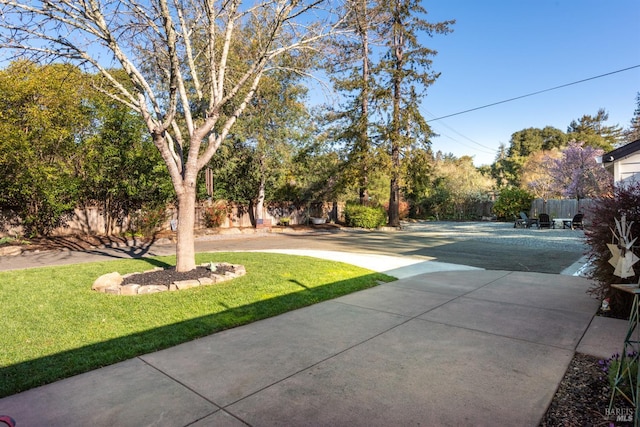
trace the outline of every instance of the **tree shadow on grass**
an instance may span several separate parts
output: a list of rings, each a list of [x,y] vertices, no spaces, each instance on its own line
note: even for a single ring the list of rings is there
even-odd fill
[[[228,329],[246,324],[361,290],[376,286],[381,279],[388,281],[394,279],[382,274],[369,274],[352,279],[340,281],[313,288],[306,288],[297,292],[233,308],[223,311],[125,336],[102,342],[4,367],[0,371],[0,398],[112,364],[138,356],[170,347]]]

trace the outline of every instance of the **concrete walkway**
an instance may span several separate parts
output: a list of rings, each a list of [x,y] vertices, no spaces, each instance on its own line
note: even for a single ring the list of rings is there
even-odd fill
[[[470,267],[393,257],[307,251],[303,254],[337,259],[395,275],[400,280],[156,352],[1,399],[0,413],[14,416],[18,426],[298,426],[483,425],[538,426],[576,350],[604,358],[619,350],[627,328],[624,321],[594,317],[599,303],[585,294],[589,281],[569,275],[482,270]]]

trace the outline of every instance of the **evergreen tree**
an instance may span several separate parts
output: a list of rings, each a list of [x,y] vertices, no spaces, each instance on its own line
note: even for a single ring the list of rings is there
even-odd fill
[[[634,115],[631,120],[629,128],[625,131],[625,139],[626,143],[633,142],[640,139],[640,91],[636,95],[636,108],[634,111]]]
[[[78,174],[81,181],[81,203],[90,205],[98,203],[104,210],[107,233],[115,231],[116,227],[122,225],[124,219],[142,209],[164,211],[167,202],[174,197],[170,179],[159,152],[153,144],[141,117],[129,108],[103,94],[94,92],[87,102],[91,109],[92,123],[91,129],[77,148],[81,158]],[[126,82],[124,72],[113,71],[114,75],[118,75]],[[100,76],[93,77],[99,80]]]
[[[432,58],[437,52],[422,45],[418,35],[425,34],[429,36],[449,33],[455,21],[446,21],[435,23],[428,22],[421,17],[426,11],[418,0],[390,0],[388,4],[389,18],[381,25],[380,30],[385,40],[386,54],[375,73],[380,76],[381,88],[378,97],[388,113],[388,119],[383,134],[391,160],[390,171],[389,226],[399,226],[399,210],[402,167],[401,160],[403,151],[406,147],[419,144],[428,145],[432,132],[419,110],[421,97],[429,85],[433,84],[439,74],[431,71]]]
[[[343,178],[348,182],[352,181],[357,182],[360,204],[365,206],[369,201],[369,183],[371,170],[377,165],[371,134],[371,111],[372,95],[375,91],[375,82],[372,74],[373,56],[371,45],[381,42],[377,29],[388,13],[386,9],[386,2],[377,0],[349,0],[344,3],[347,10],[345,24],[350,36],[344,36],[336,40],[334,45],[333,60],[327,64],[335,90],[342,96],[343,101],[337,110],[331,111],[329,116],[334,128],[333,136],[334,141],[341,143],[347,155]]]
[[[569,138],[565,133],[558,129],[551,126],[547,126],[543,129],[537,128],[528,128],[515,132],[511,135],[510,144],[506,153],[502,152],[494,165],[494,177],[498,182],[499,187],[507,186],[520,187],[522,184],[521,180],[523,168],[529,157],[543,151],[548,151],[565,147]],[[501,175],[497,176],[498,170]]]
[[[498,188],[502,188],[510,186],[513,186],[516,179],[513,170],[513,164],[509,157],[509,153],[508,149],[504,143],[500,144],[494,163],[491,166],[491,176],[495,181]]]
[[[605,123],[609,117],[608,113],[603,109],[599,109],[595,116],[587,115],[583,115],[580,119],[572,121],[568,127],[567,132],[571,140],[580,141],[584,142],[586,146],[604,149],[605,152],[611,150],[623,140],[623,132],[621,127],[617,125],[611,126],[606,126]]]
[[[309,121],[308,113],[303,102],[307,92],[299,82],[301,76],[295,73],[280,70],[263,78],[263,84],[256,92],[244,115],[240,117],[232,135],[223,145],[218,158],[213,158],[210,164],[213,168],[216,185],[216,198],[223,198],[249,205],[252,218],[256,220],[262,219],[264,202],[272,198],[273,194],[283,187],[298,143],[306,137],[306,125]]]

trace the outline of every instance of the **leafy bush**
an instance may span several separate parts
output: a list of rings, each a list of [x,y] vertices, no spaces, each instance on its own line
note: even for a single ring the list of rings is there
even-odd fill
[[[530,210],[532,201],[534,200],[534,196],[525,190],[513,187],[504,189],[501,192],[493,207],[494,214],[499,218],[510,220],[513,217],[517,217],[521,211],[527,212]]]
[[[288,226],[290,224],[291,220],[291,218],[289,217],[281,217],[279,220],[279,224],[284,226]]]
[[[449,219],[449,208],[451,205],[452,196],[449,190],[442,185],[437,185],[429,191],[429,195],[415,204],[413,215],[416,218],[435,218],[436,220]]]
[[[609,298],[612,314],[618,316],[628,316],[632,297],[628,294],[613,290],[610,285],[616,283],[638,283],[639,275],[623,279],[614,275],[614,267],[608,262],[612,255],[606,244],[613,243],[613,230],[615,230],[615,218],[619,220],[625,214],[627,225],[631,225],[631,236],[640,238],[640,182],[624,187],[616,187],[611,194],[596,198],[587,213],[590,220],[590,226],[586,233],[586,240],[589,246],[588,254],[592,268],[589,274],[598,283],[589,291],[600,299]]]
[[[229,208],[228,203],[224,200],[217,200],[212,202],[209,206],[205,207],[203,211],[203,217],[206,228],[215,228],[220,227],[223,223],[229,212]]]
[[[387,215],[383,208],[379,207],[370,207],[357,204],[346,204],[344,212],[347,226],[373,229],[385,225],[387,222]]]
[[[6,236],[1,238],[0,239],[0,246],[5,245],[11,245],[15,244],[20,245],[28,245],[31,243],[27,240],[18,238],[17,236],[15,237]]]
[[[167,218],[166,206],[163,204],[160,205],[156,204],[147,204],[142,206],[142,208],[131,215],[130,232],[134,235],[140,235],[146,237],[152,237],[159,228],[163,225]]]

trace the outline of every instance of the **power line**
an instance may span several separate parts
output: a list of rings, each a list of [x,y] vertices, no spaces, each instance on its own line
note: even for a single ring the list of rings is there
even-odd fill
[[[467,140],[485,149],[485,153],[487,149],[491,153],[495,152],[496,150],[480,143],[459,132],[455,129],[443,122],[439,124],[442,125],[458,135]],[[453,138],[450,138],[455,141],[457,141]]]
[[[459,143],[467,147],[480,151],[484,152],[486,154],[494,154],[497,150],[482,144],[464,135],[445,123],[446,122],[442,122],[438,125],[442,125],[463,138],[485,149],[481,150],[464,143],[442,132],[438,132],[439,136],[444,136],[450,139],[455,142]],[[429,110],[425,110],[430,116],[434,116]]]
[[[633,69],[640,68],[640,64],[637,65],[607,73],[592,77],[569,83],[554,87],[534,92],[524,95],[488,104],[470,109],[447,115],[428,120],[427,122],[435,121],[459,115],[478,110],[501,104],[524,98],[551,91],[577,84],[596,79]]]
[[[439,137],[443,137],[448,139],[455,143],[474,151],[475,153],[484,154],[488,154],[495,155],[498,150],[494,149],[489,149],[489,150],[477,147],[462,141],[453,137],[446,133],[442,132],[437,132]]]

